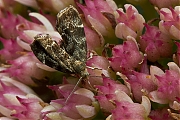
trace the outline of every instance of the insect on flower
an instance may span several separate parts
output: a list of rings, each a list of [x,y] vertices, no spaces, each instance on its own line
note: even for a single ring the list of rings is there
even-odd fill
[[[35,39],[31,45],[30,45],[33,52],[38,59],[43,63],[57,70],[65,73],[76,74],[80,76],[80,78],[74,89],[69,96],[66,101],[68,100],[71,95],[74,91],[76,87],[82,79],[87,77],[89,74],[87,71],[85,61],[86,63],[87,57],[87,50],[86,39],[84,31],[84,26],[83,26],[81,18],[77,10],[77,9],[70,5],[70,6],[62,10],[57,14],[56,29],[59,33],[63,39],[60,45],[55,41],[51,38],[51,36],[47,34],[43,35],[44,34],[39,34],[33,38]]]

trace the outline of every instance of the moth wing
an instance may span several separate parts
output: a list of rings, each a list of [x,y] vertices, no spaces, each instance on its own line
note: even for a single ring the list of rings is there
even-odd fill
[[[64,47],[67,53],[74,59],[83,62],[81,63],[85,63],[87,59],[87,49],[86,40],[85,36],[84,29],[81,18],[79,15],[78,11],[74,7],[70,5],[70,6],[61,11],[57,14],[56,28],[58,32],[59,32],[62,37],[63,40],[61,44],[61,47]]]
[[[65,50],[60,47],[56,42],[57,41],[52,40],[52,39],[48,34],[44,35],[38,34],[40,35],[35,36],[35,38],[34,42],[30,45],[32,50],[35,55],[40,61],[48,66],[60,71],[65,72],[71,73],[75,73],[75,71],[72,67],[72,66],[69,61],[71,60],[69,54],[67,54]]]

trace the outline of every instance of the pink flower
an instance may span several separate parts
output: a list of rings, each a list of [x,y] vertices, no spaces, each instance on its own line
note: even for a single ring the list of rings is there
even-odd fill
[[[154,77],[154,81],[157,86],[157,90],[155,91],[150,92],[149,96],[152,101],[155,102],[162,104],[169,104],[171,108],[175,109],[176,110],[180,110],[180,86],[180,69],[175,63],[171,62],[172,63],[168,63],[169,69],[170,70],[166,70],[164,74],[163,71],[156,67],[151,66],[151,73],[153,73],[155,78]]]
[[[160,9],[160,17],[161,21],[159,23],[159,29],[164,33],[168,35],[173,39],[179,40],[180,38],[180,23],[179,25],[180,21],[180,6],[176,6],[176,7],[173,8],[175,9],[169,8],[171,9],[165,8]]]
[[[86,26],[84,26],[85,36],[86,34],[87,49],[89,50],[93,50],[97,52],[97,53],[102,52],[103,47],[104,45],[104,41],[105,43],[103,36],[95,30],[92,29]]]
[[[51,101],[50,105],[46,106],[41,112],[42,112],[42,119],[47,120],[56,118],[57,120],[58,118],[65,119],[77,119],[90,118],[94,116],[97,112],[95,107],[97,107],[95,100],[93,97],[95,95],[91,91],[84,88],[77,88],[66,102],[65,104],[65,101],[68,97],[74,87],[74,85],[66,84],[67,85],[55,86],[50,86],[50,88],[54,90],[57,94],[61,94],[61,96],[57,95],[59,96],[58,99],[54,100]]]
[[[24,51],[23,50],[18,44],[16,40],[12,39],[7,39],[9,40],[1,38],[0,39],[0,40],[3,44],[3,49],[0,50],[0,53],[2,58],[0,59],[4,60],[8,61],[6,60],[11,60],[16,58],[22,55],[19,53]]]
[[[139,73],[134,71],[133,74],[131,74],[127,76],[128,78],[127,82],[129,83],[133,94],[133,98],[134,97],[136,101],[141,101],[143,94],[144,96],[149,94],[151,92],[155,90],[156,90],[156,86],[154,82],[153,81],[151,76],[143,73]]]
[[[113,70],[118,71],[124,73],[125,73],[132,70],[136,68],[138,68],[139,64],[142,62],[143,58],[143,56],[140,52],[137,45],[136,41],[132,37],[128,37],[128,40],[123,43],[123,45],[117,45],[113,48],[112,53],[113,55],[110,59],[109,57],[110,64],[113,69]]]
[[[116,107],[115,108],[112,112],[112,114],[106,119],[109,120],[127,120],[125,119],[130,120],[140,120],[149,119],[149,117],[148,116],[150,112],[151,106],[149,99],[145,96],[142,97],[142,101],[141,104],[137,103],[134,103],[128,95],[121,91],[117,91],[119,92],[116,92],[116,94],[118,98],[118,100],[114,100],[116,101],[114,103]]]
[[[167,8],[172,7],[178,5],[179,5],[180,0],[179,2],[179,0],[149,0],[153,5],[158,7],[159,8]]]
[[[113,75],[113,70],[112,72],[109,68],[109,62],[105,57],[93,55],[93,56],[88,59],[86,63],[89,75],[89,79],[85,82],[88,82],[85,84],[89,85],[90,84],[92,86],[97,85],[101,85],[103,82],[102,78],[102,74],[106,76],[107,77],[112,77]],[[89,67],[91,68],[88,68]]]
[[[5,117],[17,119],[22,120],[29,119],[38,120],[40,117],[40,112],[42,109],[42,105],[41,107],[40,102],[43,102],[40,98],[36,96],[34,92],[27,86],[7,76],[0,74],[0,90],[1,88],[0,95],[0,110],[1,116],[5,116]]]
[[[29,21],[22,17],[23,16],[18,15],[16,16],[10,13],[7,13],[7,17],[0,18],[1,33],[3,37],[8,39],[12,38],[16,38],[19,34],[21,32],[24,30],[31,29],[37,30],[41,31],[39,30],[44,30],[44,28],[42,26],[35,23]]]
[[[124,85],[108,78],[104,77],[103,80],[103,85],[98,85],[94,86],[98,89],[98,95],[94,97],[98,100],[98,101],[102,109],[106,112],[111,112],[115,107],[115,106],[112,101],[117,100],[118,100],[118,98],[116,92],[119,91],[123,91],[125,94],[130,95],[130,92],[128,88]]]
[[[93,26],[95,30],[96,30],[102,34],[104,36],[110,36],[114,35],[113,32],[114,31],[113,28],[114,28],[116,23],[115,24],[114,12],[117,8],[116,4],[111,0],[107,1],[101,0],[85,0],[86,6],[84,6],[78,3],[77,5],[80,7],[83,12],[85,16],[85,19],[89,26]]]
[[[146,112],[145,106],[142,105],[137,103],[132,103],[125,101],[121,101],[123,102],[116,102],[116,107],[112,112],[112,119],[115,120],[143,120],[148,119],[148,114]]]
[[[163,57],[170,57],[168,56],[172,55],[172,42],[170,38],[165,34],[161,32],[158,28],[154,26],[150,26],[146,24],[144,24],[146,28],[146,33],[141,36],[139,41],[141,50],[147,54],[147,56],[148,60],[154,62]]]
[[[21,47],[28,51],[32,51],[30,47],[30,45],[33,41],[35,36],[38,34],[49,34],[52,38],[53,39],[57,41],[59,43],[60,40],[62,39],[60,35],[56,30],[55,32],[55,29],[52,24],[56,24],[55,23],[54,17],[48,16],[47,15],[48,19],[46,17],[38,13],[32,12],[33,13],[29,13],[29,16],[33,18],[36,23],[33,22],[35,25],[30,28],[23,30],[19,31],[18,33],[19,33],[17,38],[16,39],[20,44]],[[20,28],[22,27],[18,26],[18,30],[20,30]],[[51,22],[47,19],[53,20]],[[42,22],[43,25],[41,25]],[[38,23],[40,24],[36,24],[37,23]]]
[[[16,78],[23,83],[29,85],[33,85],[31,86],[38,85],[32,80],[40,80],[47,79],[51,74],[51,73],[47,71],[40,68],[38,64],[40,64],[40,63],[34,55],[31,54],[33,53],[28,53],[30,54],[26,54],[16,59],[12,60],[11,60],[7,63],[11,64],[11,66],[5,70],[4,71],[4,72],[9,74],[11,76]]]
[[[116,19],[117,21],[117,25],[115,31],[116,36],[119,38],[123,39],[127,39],[127,36],[131,36],[135,38],[136,38],[141,35],[143,28],[144,27],[143,24],[145,21],[142,15],[138,13],[137,9],[133,6],[129,4],[128,4],[124,5],[124,6],[126,10],[126,12],[125,14],[122,8],[120,8],[117,10],[118,14]]]

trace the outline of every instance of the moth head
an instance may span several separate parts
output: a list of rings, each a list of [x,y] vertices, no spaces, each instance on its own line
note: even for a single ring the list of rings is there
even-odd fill
[[[72,64],[74,64],[74,68],[76,71],[80,71],[77,73],[80,73],[80,76],[84,78],[85,77],[89,75],[89,73],[88,73],[86,68],[85,65],[86,67],[85,63],[82,62],[78,60],[77,60]]]

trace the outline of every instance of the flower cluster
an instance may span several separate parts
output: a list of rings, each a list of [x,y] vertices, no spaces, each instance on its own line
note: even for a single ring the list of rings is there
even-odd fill
[[[95,119],[118,120],[179,120],[180,118],[180,19],[180,0],[148,0],[144,1],[140,0],[126,0],[122,1],[114,0],[1,0],[0,3],[0,119],[3,120],[63,120],[82,120],[86,119],[91,120]],[[30,45],[33,41],[35,36],[39,34],[48,34],[60,44],[63,37],[55,30],[56,18],[56,13],[72,4],[78,10],[83,22],[87,46],[87,59],[86,64],[89,75],[86,79],[81,80],[79,84],[76,83],[80,80],[79,75],[72,75],[55,70],[40,62],[32,52]],[[126,2],[130,4],[123,4]]]

